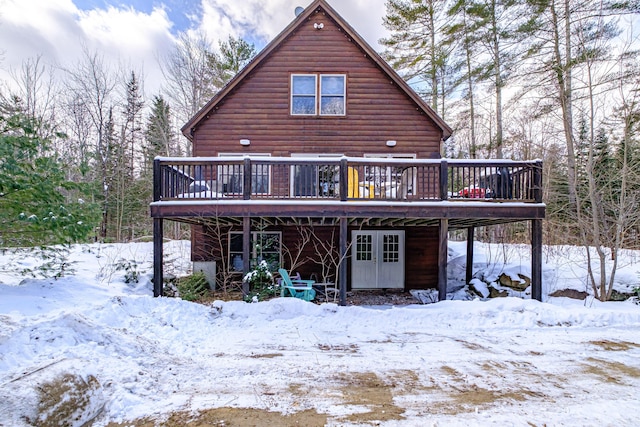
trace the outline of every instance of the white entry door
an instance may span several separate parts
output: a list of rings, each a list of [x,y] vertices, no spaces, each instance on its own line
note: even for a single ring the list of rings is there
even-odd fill
[[[399,288],[404,288],[404,231],[375,230],[359,231],[352,231],[352,289]]]

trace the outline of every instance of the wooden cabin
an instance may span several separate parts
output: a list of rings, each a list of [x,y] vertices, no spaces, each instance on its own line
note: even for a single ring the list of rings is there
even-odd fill
[[[150,207],[154,223],[154,294],[162,295],[162,227],[164,219],[192,224],[192,262],[214,267],[216,282],[237,281],[259,261],[266,260],[273,271],[281,267],[324,282],[331,281],[339,283],[341,304],[345,304],[347,290],[384,288],[405,290],[437,288],[440,299],[446,299],[447,230],[468,229],[468,256],[472,257],[474,227],[518,221],[530,221],[532,233],[532,297],[541,299],[541,236],[545,207],[541,200],[541,162],[442,160],[441,145],[451,134],[451,128],[428,106],[325,0],[315,0],[181,129],[193,143],[193,158],[156,158],[154,169],[154,201]],[[467,278],[473,273],[468,262]]]

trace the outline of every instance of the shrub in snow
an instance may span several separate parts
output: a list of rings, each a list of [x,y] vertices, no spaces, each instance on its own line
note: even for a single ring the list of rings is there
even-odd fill
[[[179,279],[177,285],[179,297],[184,300],[190,301],[194,301],[198,300],[208,293],[209,286],[204,273],[200,271],[201,272],[196,272],[191,275]]]
[[[140,274],[138,270],[138,266],[136,260],[126,260],[122,258],[114,265],[116,271],[124,271],[125,273],[124,279],[125,283],[139,283]]]
[[[35,260],[40,260],[43,262],[37,261],[38,265],[20,270],[20,273],[25,276],[48,278],[53,278],[57,279],[75,273],[73,266],[74,262],[69,261],[69,257],[71,245],[58,245],[56,246],[46,246],[23,249],[19,250],[24,252],[28,258]]]
[[[269,297],[275,295],[276,287],[273,283],[273,276],[269,269],[269,264],[263,260],[256,266],[256,268],[245,275],[243,281],[250,285],[250,293],[244,297],[245,301],[250,302],[256,302],[264,300]]]

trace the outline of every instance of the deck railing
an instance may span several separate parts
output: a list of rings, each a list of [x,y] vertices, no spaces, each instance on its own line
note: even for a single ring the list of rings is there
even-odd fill
[[[298,200],[302,203],[311,200],[380,200],[409,202],[416,201],[492,201],[542,203],[542,161],[478,160],[473,161],[448,159],[434,160],[342,157],[338,158],[245,156],[241,157],[224,157],[156,158],[154,165],[154,201],[239,199],[250,200]]]

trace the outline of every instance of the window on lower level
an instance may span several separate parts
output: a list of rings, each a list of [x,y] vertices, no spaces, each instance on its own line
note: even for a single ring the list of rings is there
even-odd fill
[[[280,267],[281,263],[282,237],[281,232],[257,232],[251,232],[250,247],[250,268],[254,268],[263,260],[267,262],[270,271],[275,271]],[[243,232],[229,232],[229,249],[228,253],[229,271],[234,272],[243,272]]]

